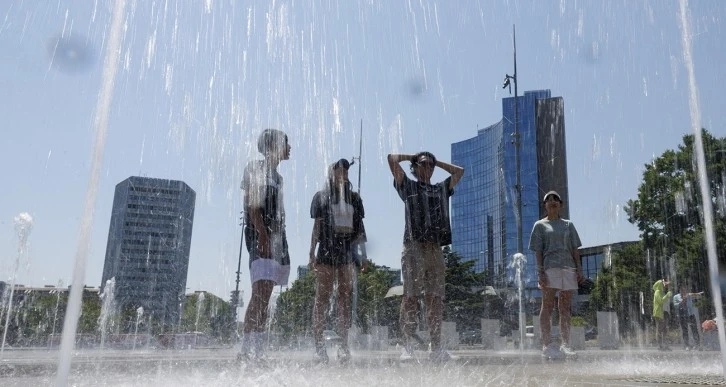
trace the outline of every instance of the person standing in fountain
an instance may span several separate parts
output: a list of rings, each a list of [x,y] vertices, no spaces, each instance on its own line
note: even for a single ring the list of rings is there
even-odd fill
[[[671,300],[669,300],[663,304],[664,319],[666,323],[666,329],[668,332],[671,322],[671,316],[672,318],[671,309]]]
[[[245,316],[241,349],[238,360],[262,360],[264,355],[265,329],[269,302],[274,285],[287,285],[290,269],[290,260],[285,230],[285,213],[283,203],[283,180],[277,169],[280,162],[289,159],[291,150],[286,133],[275,129],[265,129],[259,136],[257,144],[258,150],[264,157],[263,159],[250,161],[245,168],[241,187],[244,191],[244,233],[245,243],[250,256],[249,266],[252,286],[251,295]]]
[[[542,197],[547,216],[534,224],[529,243],[529,249],[535,252],[538,275],[538,284],[542,292],[542,302],[540,316],[541,339],[543,346],[542,355],[547,358],[554,359],[566,356],[572,357],[576,356],[569,343],[572,298],[580,283],[584,282],[584,277],[582,273],[579,249],[581,242],[577,231],[572,221],[560,217],[560,213],[563,203],[559,194],[554,191],[549,191]],[[551,316],[554,308],[555,298],[559,291],[558,299],[560,338],[561,342],[559,348],[552,341],[551,334]]]
[[[424,295],[432,350],[430,357],[435,362],[444,362],[452,358],[441,345],[441,328],[443,317],[443,302],[445,286],[445,264],[441,247],[451,243],[451,230],[449,216],[449,198],[454,192],[454,188],[464,174],[464,168],[437,160],[435,156],[428,152],[421,152],[414,155],[404,154],[389,154],[387,160],[394,179],[394,187],[405,204],[405,227],[403,243],[402,266],[404,289],[401,307],[400,322],[405,340],[405,345],[401,360],[413,359],[412,337],[417,337],[415,333],[419,298]],[[431,184],[431,178],[436,166],[452,174],[442,182]],[[400,164],[403,160],[411,162],[410,170],[416,181],[409,179]]]
[[[653,306],[653,316],[656,326],[656,342],[657,340],[659,350],[666,351],[670,351],[670,348],[666,344],[667,323],[664,318],[663,305],[671,300],[672,291],[664,292],[669,286],[669,281],[662,279],[655,282],[653,286],[654,293]]]
[[[696,317],[696,309],[693,301],[703,295],[703,292],[697,293],[688,293],[688,286],[684,284],[680,286],[680,292],[673,297],[673,302],[677,312],[682,333],[683,341],[686,350],[695,349],[700,349],[700,338],[698,328],[698,323]],[[694,341],[694,345],[690,346],[689,335],[689,325],[693,335]]]
[[[320,362],[327,363],[328,357],[323,336],[325,313],[328,308],[333,285],[337,279],[337,333],[343,339],[337,356],[341,362],[349,362],[351,354],[348,345],[348,333],[351,323],[351,303],[354,271],[357,267],[354,263],[354,250],[359,248],[364,249],[366,238],[363,222],[364,214],[363,204],[359,194],[353,191],[348,176],[350,164],[346,159],[341,159],[329,167],[326,187],[315,194],[311,204],[311,216],[314,220],[314,224],[311,239],[309,267],[314,271],[316,278],[315,300],[313,311],[313,330],[317,355]],[[367,266],[365,260],[362,267]]]

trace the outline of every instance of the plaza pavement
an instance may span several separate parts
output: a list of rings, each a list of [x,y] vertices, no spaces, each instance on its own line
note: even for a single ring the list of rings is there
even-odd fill
[[[334,347],[328,350],[332,361],[327,365],[316,364],[312,349],[304,350],[269,351],[265,367],[254,364],[239,364],[236,360],[236,351],[233,347],[184,350],[76,350],[73,355],[71,385],[78,385],[259,385],[389,385],[396,386],[417,385],[465,386],[469,385],[502,386],[517,385],[538,386],[651,386],[726,385],[722,376],[720,353],[712,351],[688,351],[676,349],[666,353],[653,348],[602,350],[594,347],[579,351],[576,360],[554,361],[544,360],[537,350],[518,350],[496,351],[472,348],[450,351],[456,359],[445,364],[432,364],[425,352],[417,352],[416,360],[405,362],[399,361],[400,353],[395,347],[384,351],[354,351],[351,363],[343,366],[337,362]],[[57,350],[35,349],[6,349],[0,360],[0,386],[53,385],[59,354]]]

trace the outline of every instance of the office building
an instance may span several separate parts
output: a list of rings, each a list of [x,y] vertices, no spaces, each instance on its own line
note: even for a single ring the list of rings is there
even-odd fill
[[[110,278],[115,278],[115,301],[120,309],[143,307],[145,315],[162,324],[176,324],[179,320],[185,293],[195,205],[195,192],[184,182],[171,180],[133,176],[116,185],[102,280],[102,289]]]
[[[310,271],[308,265],[299,265],[297,269],[297,280],[299,280],[305,277],[309,272]]]
[[[514,96],[502,99],[502,120],[478,131],[475,137],[452,144],[452,162],[465,168],[466,172],[457,187],[452,200],[452,249],[466,260],[474,260],[477,272],[487,272],[489,283],[496,287],[503,287],[511,282],[513,273],[507,269],[513,256],[517,251],[517,205],[516,172],[514,135],[515,129]],[[564,105],[561,97],[552,98],[550,90],[527,91],[516,99],[518,114],[517,118],[520,144],[520,166],[523,253],[528,257],[525,273],[525,287],[538,293],[534,254],[527,249],[533,224],[545,214],[541,204],[544,193],[555,189],[561,196],[564,202],[568,204],[567,170],[565,142]],[[564,218],[569,218],[568,208],[566,204],[561,213]]]
[[[605,245],[602,245],[580,248],[581,263],[584,277],[592,281],[595,281],[602,268],[611,266],[612,259],[612,255],[624,249],[625,247],[639,243],[638,241],[624,241]]]
[[[396,286],[401,285],[403,284],[402,279],[402,269],[398,269],[392,268],[386,266],[382,266],[381,265],[380,270],[384,271],[391,282],[391,286]]]

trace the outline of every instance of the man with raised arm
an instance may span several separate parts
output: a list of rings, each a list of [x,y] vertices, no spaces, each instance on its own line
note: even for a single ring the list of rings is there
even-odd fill
[[[443,316],[443,303],[445,284],[445,264],[441,247],[451,244],[451,229],[449,217],[449,198],[454,192],[454,188],[464,174],[464,168],[438,160],[429,152],[420,152],[416,154],[388,154],[388,163],[394,179],[394,186],[405,206],[405,228],[403,241],[402,266],[404,289],[401,307],[400,322],[405,341],[404,351],[400,360],[408,360],[413,358],[412,338],[416,337],[416,317],[418,313],[418,301],[423,295],[426,305],[428,326],[430,334],[432,351],[430,357],[433,362],[444,362],[452,358],[441,345],[441,328]],[[452,174],[442,182],[431,184],[431,178],[436,166]],[[403,160],[410,162],[410,171],[416,180],[409,179],[400,164]]]

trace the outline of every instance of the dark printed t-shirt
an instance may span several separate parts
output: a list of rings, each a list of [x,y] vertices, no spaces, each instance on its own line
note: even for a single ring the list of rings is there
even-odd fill
[[[256,160],[248,163],[244,171],[241,188],[246,191],[244,207],[245,213],[245,241],[247,249],[251,254],[250,263],[258,258],[256,252],[258,231],[251,221],[251,210],[255,208],[260,210],[263,222],[269,236],[271,252],[271,257],[283,265],[290,265],[287,242],[285,232],[285,215],[282,190],[283,184],[282,176],[275,170],[269,166],[265,160]]]
[[[433,185],[409,179],[405,174],[404,179],[399,186],[394,182],[394,186],[405,205],[405,222],[404,243],[412,241],[421,242],[433,242],[443,246],[451,244],[451,231],[449,215],[449,199],[454,192],[450,188],[451,176],[441,182]]]
[[[349,192],[349,201],[344,200],[344,195],[340,195],[340,199],[336,202],[335,197],[330,190],[326,189],[316,192],[311,204],[311,218],[316,219],[320,218],[321,222],[318,237],[319,246],[317,251],[316,262],[324,264],[335,265],[348,264],[353,261],[352,252],[353,244],[360,236],[365,242],[365,231],[363,223],[364,209],[360,196],[354,192]]]

